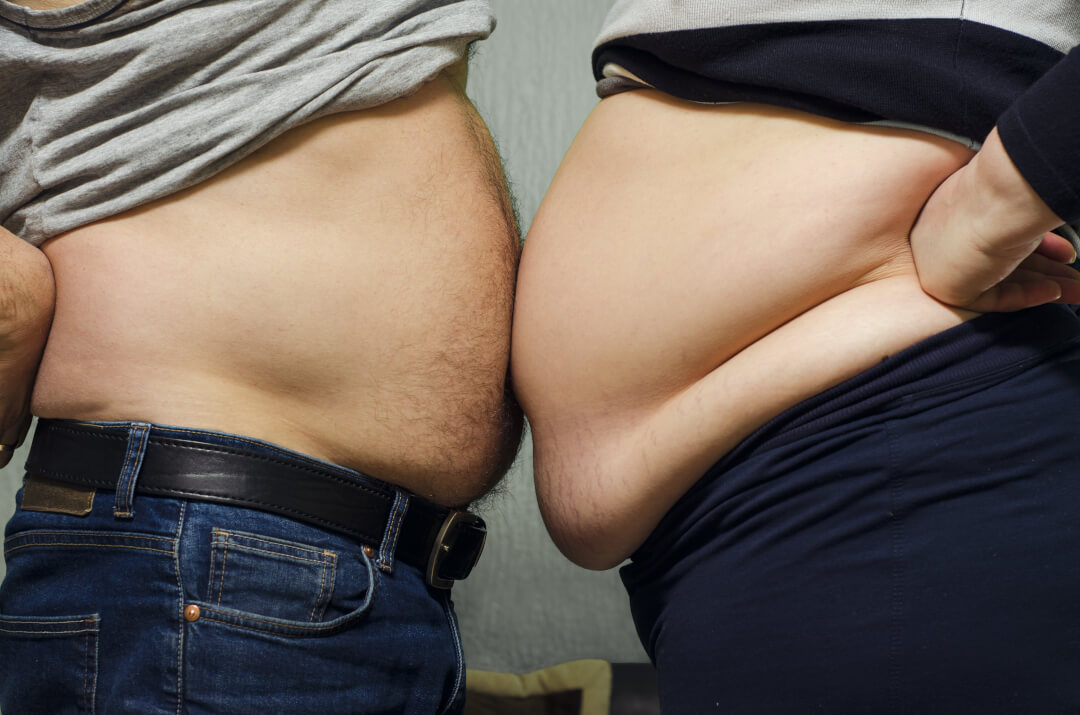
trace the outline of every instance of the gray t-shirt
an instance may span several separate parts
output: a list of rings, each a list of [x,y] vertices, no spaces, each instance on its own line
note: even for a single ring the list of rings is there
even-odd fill
[[[463,58],[470,42],[488,37],[495,24],[489,0],[88,0],[67,9],[34,11],[0,0],[0,224],[32,244],[188,187],[216,174],[292,127],[332,113],[369,108],[409,94],[446,67]]]

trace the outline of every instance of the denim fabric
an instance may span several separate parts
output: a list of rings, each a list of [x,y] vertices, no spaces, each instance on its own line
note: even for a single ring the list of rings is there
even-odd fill
[[[22,510],[22,491],[18,509],[7,527],[5,546],[8,574],[0,589],[0,707],[5,715],[24,713],[421,713],[459,713],[463,703],[463,659],[449,593],[428,588],[421,571],[399,561],[389,570],[379,566],[377,544],[370,558],[354,539],[264,512],[200,502],[153,497],[135,493],[131,502],[123,492],[97,491],[90,515],[78,516]],[[206,434],[207,441],[224,442],[231,436]]]

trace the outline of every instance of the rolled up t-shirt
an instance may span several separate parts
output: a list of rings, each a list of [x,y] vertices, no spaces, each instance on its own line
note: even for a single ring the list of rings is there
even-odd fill
[[[32,10],[0,0],[0,224],[33,244],[194,185],[225,169],[291,128],[329,114],[369,108],[406,95],[465,56],[469,43],[487,37],[495,24],[489,0],[89,0],[58,10]]]

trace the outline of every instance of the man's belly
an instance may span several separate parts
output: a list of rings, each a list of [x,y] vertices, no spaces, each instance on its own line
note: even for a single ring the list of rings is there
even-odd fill
[[[571,558],[594,568],[612,566],[635,549],[675,500],[714,462],[757,427],[786,408],[864,370],[886,356],[972,316],[934,302],[921,291],[910,258],[907,235],[925,199],[942,180],[970,158],[967,149],[929,135],[839,124],[791,111],[751,105],[704,107],[681,103],[649,90],[607,98],[598,106],[573,144],[530,231],[522,264],[515,321],[513,368],[515,385],[532,427],[540,506],[553,537]]]
[[[491,486],[511,460],[520,436],[520,417],[505,393],[517,238],[491,142],[473,108],[442,78],[415,95],[374,110],[326,118],[293,131],[201,186],[52,240],[45,246],[57,283],[57,311],[34,391],[33,410],[39,416],[81,419],[141,420],[242,433],[363,471],[447,504],[465,503]]]

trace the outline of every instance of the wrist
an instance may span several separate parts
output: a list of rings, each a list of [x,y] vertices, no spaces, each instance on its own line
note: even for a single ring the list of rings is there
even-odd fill
[[[1042,200],[1013,163],[1002,143],[995,128],[988,137],[982,148],[968,165],[964,179],[958,187],[960,194],[957,200],[965,206],[976,234],[989,242],[984,248],[1006,250],[1031,241],[1064,223]]]

